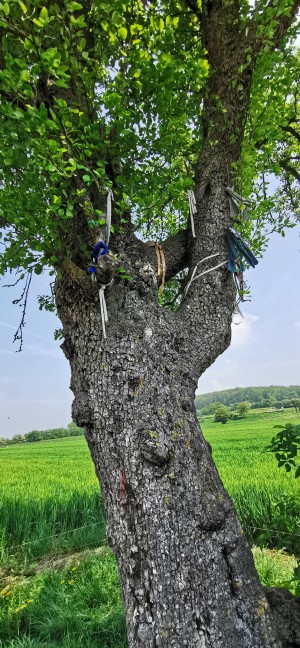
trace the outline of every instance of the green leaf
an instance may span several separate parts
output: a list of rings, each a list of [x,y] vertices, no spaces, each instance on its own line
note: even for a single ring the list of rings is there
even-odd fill
[[[48,20],[48,12],[47,8],[43,6],[40,12],[39,16],[39,20],[45,22],[49,21]]]
[[[78,46],[79,51],[85,50],[84,49],[86,44],[86,40],[85,38],[81,38]]]
[[[82,178],[83,182],[88,183],[90,182],[91,178],[89,175],[86,174],[82,176]]]
[[[118,27],[119,27],[123,24],[124,20],[121,14],[120,14],[116,11],[114,11],[112,15],[112,23]]]
[[[126,39],[127,35],[127,29],[124,27],[120,27],[118,30],[118,35],[124,40]]]
[[[30,79],[30,74],[29,70],[21,70],[20,75],[21,80],[24,81],[29,81]]]
[[[8,16],[10,13],[10,8],[8,3],[5,3],[3,7],[3,9],[5,16]]]
[[[75,11],[79,10],[83,8],[81,4],[75,1],[74,1],[67,3],[67,7],[68,11],[72,12]]]
[[[19,0],[19,4],[23,12],[24,13],[26,14],[28,10],[26,5],[22,2]]]

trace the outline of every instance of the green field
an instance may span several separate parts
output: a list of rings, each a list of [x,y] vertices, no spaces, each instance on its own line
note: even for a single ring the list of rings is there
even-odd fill
[[[203,418],[201,425],[205,436],[212,446],[214,459],[226,489],[235,503],[241,522],[249,537],[251,543],[259,542],[264,545],[286,549],[296,554],[300,554],[300,480],[295,479],[292,474],[287,474],[284,469],[277,468],[277,461],[272,453],[262,453],[278,430],[274,429],[274,425],[300,422],[300,415],[290,410],[261,411],[255,410],[248,414],[245,419],[231,420],[225,425],[214,423],[212,416]]]
[[[0,551],[4,560],[30,560],[48,554],[101,545],[105,540],[105,517],[94,469],[84,437],[63,439],[1,447],[0,452],[0,485],[1,491],[0,514]],[[259,412],[255,410],[244,419],[230,421],[225,425],[214,423],[212,417],[205,417],[201,423],[205,435],[212,445],[214,458],[225,486],[233,498],[243,525],[252,543],[256,542],[271,547],[284,547],[295,554],[299,551],[300,529],[300,513],[299,480],[277,468],[277,463],[272,454],[262,452],[275,432],[274,424],[299,421],[299,416],[290,411]]]

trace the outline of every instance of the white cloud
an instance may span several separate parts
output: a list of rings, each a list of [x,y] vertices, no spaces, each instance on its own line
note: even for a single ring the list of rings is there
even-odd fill
[[[248,344],[251,338],[254,333],[255,325],[259,318],[258,316],[253,314],[248,313],[243,316],[239,315],[234,315],[232,326],[232,338],[231,347],[240,347],[244,346]]]

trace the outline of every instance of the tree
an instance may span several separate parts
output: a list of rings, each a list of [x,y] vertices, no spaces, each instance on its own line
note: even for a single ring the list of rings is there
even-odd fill
[[[214,414],[218,408],[223,406],[223,403],[219,402],[214,402],[209,405],[201,410],[201,414],[206,415]]]
[[[298,397],[297,399],[293,399],[291,402],[292,406],[295,408],[296,412],[300,412],[300,400]]]
[[[12,438],[11,443],[15,444],[16,443],[22,443],[26,442],[26,439],[25,435],[17,434]]]
[[[280,109],[296,80],[295,58],[287,38],[293,35],[299,0],[256,1],[253,6],[245,0],[203,0],[202,6],[195,0],[122,0],[94,2],[18,2],[10,0],[0,5],[1,147],[0,151],[1,223],[4,230],[0,271],[14,270],[25,283],[19,303],[25,306],[32,276],[50,266],[56,307],[62,323],[62,348],[71,365],[71,386],[74,394],[73,419],[85,432],[106,505],[108,541],[117,557],[127,618],[129,648],[147,646],[237,648],[274,648],[292,643],[293,625],[278,621],[276,611],[283,608],[282,599],[264,592],[256,576],[252,556],[234,510],[215,469],[208,445],[200,434],[193,401],[198,378],[229,345],[237,289],[226,267],[228,251],[225,233],[232,224],[227,187],[234,187],[245,199],[252,193],[253,177],[262,174],[259,153],[269,148],[275,136],[269,108],[275,105],[277,118],[286,125],[286,111]],[[241,208],[236,225],[258,251],[263,249],[267,238],[259,224],[272,221],[262,204],[253,207],[249,221]],[[186,190],[195,189],[196,211],[193,219],[188,216]],[[25,313],[15,337],[22,344]],[[45,296],[39,304],[52,309],[51,297]],[[257,147],[247,146],[254,128]],[[270,92],[280,77],[280,92]],[[146,244],[146,238],[160,241],[160,245]]]
[[[214,417],[215,422],[221,422],[222,424],[226,424],[227,422],[232,416],[230,409],[230,408],[225,405],[222,405],[216,409],[215,414],[215,419]]]
[[[241,417],[245,417],[249,410],[251,406],[251,404],[247,401],[243,401],[238,404],[237,409],[238,415]]]

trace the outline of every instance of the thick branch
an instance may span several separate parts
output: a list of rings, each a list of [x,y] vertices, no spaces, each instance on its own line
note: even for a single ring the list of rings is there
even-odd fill
[[[282,168],[287,172],[294,176],[294,177],[300,184],[300,174],[294,167],[290,165],[288,161],[283,160],[279,160],[279,163]]]
[[[283,125],[282,130],[290,134],[300,143],[300,133],[296,131],[296,129],[289,125],[288,126],[284,126]]]

